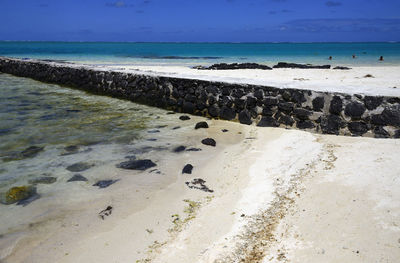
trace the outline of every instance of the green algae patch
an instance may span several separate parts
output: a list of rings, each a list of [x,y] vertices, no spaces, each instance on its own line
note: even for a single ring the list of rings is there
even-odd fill
[[[0,195],[0,203],[7,205],[13,204],[15,203],[29,198],[36,194],[36,188],[32,186],[20,186],[18,187],[13,187],[9,189],[6,193]]]

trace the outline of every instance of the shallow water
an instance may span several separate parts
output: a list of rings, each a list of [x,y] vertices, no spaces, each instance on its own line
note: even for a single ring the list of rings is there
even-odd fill
[[[103,200],[127,200],[130,209],[144,204],[144,194],[154,189],[159,189],[174,180],[182,167],[176,167],[177,172],[169,173],[163,164],[168,157],[171,163],[180,156],[172,150],[179,145],[192,146],[194,123],[201,119],[192,115],[191,120],[183,122],[179,118],[180,114],[169,114],[164,110],[149,107],[122,100],[89,94],[84,92],[55,85],[41,83],[33,80],[15,77],[5,74],[0,74],[0,194],[3,195],[9,188],[17,186],[33,186],[37,188],[38,198],[25,206],[14,204],[6,205],[0,204],[0,262],[14,241],[30,235],[27,231],[33,231],[37,225],[46,226],[48,221],[64,217],[74,211],[92,206],[96,202],[103,204]],[[144,172],[146,176],[134,176],[140,172],[116,168],[117,164],[130,158],[151,159],[159,166]],[[87,178],[86,182],[68,182],[71,177],[78,173]],[[104,188],[93,186],[100,180],[112,180],[114,183]],[[77,163],[83,163],[87,166],[81,172],[67,167]],[[40,151],[27,154],[26,149],[33,146],[44,148]],[[134,196],[134,189],[141,192],[141,196]],[[35,184],[38,179],[48,182]]]

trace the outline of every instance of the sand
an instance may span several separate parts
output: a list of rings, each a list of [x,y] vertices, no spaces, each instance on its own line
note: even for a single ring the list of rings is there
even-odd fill
[[[210,121],[210,128],[201,135],[216,138],[217,148],[207,148],[195,156],[189,152],[179,160],[160,167],[181,167],[183,163],[190,162],[195,166],[192,176],[177,174],[176,181],[148,195],[150,201],[140,208],[129,211],[119,211],[118,198],[113,201],[115,209],[112,215],[103,220],[97,217],[98,210],[108,204],[93,204],[80,224],[88,224],[78,232],[73,222],[77,219],[52,223],[60,225],[57,233],[41,239],[32,246],[19,247],[3,262],[240,262],[324,262],[395,262],[400,256],[400,186],[398,157],[400,153],[400,141],[388,139],[357,138],[311,134],[303,131],[247,126],[225,121]],[[201,177],[214,192],[205,192],[187,187],[185,182]],[[227,128],[230,132],[222,133],[222,128]]]
[[[358,94],[392,96],[400,96],[400,66],[389,66],[365,67],[358,66],[348,70],[318,69],[284,69],[262,70],[247,69],[235,70],[198,70],[185,66],[133,66],[126,65],[112,66],[109,65],[105,66],[96,66],[105,69],[143,74],[169,76],[192,79],[196,79],[227,82],[232,83],[240,83],[270,86],[281,88],[288,88],[309,89],[319,91],[325,91],[338,92],[350,94]],[[373,77],[364,77],[369,74]]]

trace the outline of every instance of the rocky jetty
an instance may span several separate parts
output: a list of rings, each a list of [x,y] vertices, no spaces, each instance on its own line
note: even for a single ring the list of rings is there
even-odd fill
[[[332,67],[329,65],[319,65],[303,64],[291,63],[283,62],[279,62],[278,64],[273,66],[273,68],[290,68],[295,69],[293,68],[304,69],[329,69]]]
[[[268,70],[272,70],[272,68],[266,65],[254,63],[234,63],[230,64],[224,63],[217,63],[219,64],[214,64],[208,67],[202,66],[197,66],[193,67],[194,69],[203,70],[227,70],[246,69],[257,69]]]
[[[303,129],[313,132],[354,136],[364,136],[380,138],[398,138],[400,134],[400,123],[396,120],[400,119],[400,97],[369,96],[358,94],[351,94],[292,89],[282,89],[266,86],[206,81],[201,80],[131,74],[119,72],[96,70],[76,66],[51,64],[39,61],[26,61],[15,59],[0,58],[0,71],[18,76],[27,77],[46,82],[60,84],[98,94],[102,94],[125,99],[177,112],[228,120],[237,121],[244,124],[253,124],[263,127],[279,127]],[[282,67],[294,67],[300,64],[285,63],[276,65]],[[31,149],[24,156],[33,156],[38,149]],[[306,64],[305,68],[315,67]],[[329,64],[320,68],[328,68]]]

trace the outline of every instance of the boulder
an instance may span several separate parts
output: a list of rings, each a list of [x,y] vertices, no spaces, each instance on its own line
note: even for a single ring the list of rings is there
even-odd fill
[[[21,186],[17,187],[13,187],[11,188],[5,193],[0,195],[0,203],[7,205],[13,204],[19,202],[26,200],[36,195],[37,195],[36,187],[32,186]]]
[[[182,174],[192,174],[193,166],[190,164],[186,164],[183,169],[182,172]]]
[[[282,114],[279,118],[278,120],[279,122],[280,123],[286,126],[292,126],[294,123],[295,122],[291,116],[286,115]]]
[[[323,97],[318,97],[314,98],[312,102],[314,112],[315,111],[322,111],[323,107],[324,109],[325,98]]]
[[[361,136],[367,132],[368,131],[368,127],[366,123],[362,122],[351,122],[349,123],[348,124],[348,128],[350,132],[354,135]]]
[[[352,102],[348,104],[347,104],[344,111],[345,115],[350,117],[354,119],[358,119],[362,116],[366,109],[364,105],[360,103],[356,102]]]
[[[195,110],[195,105],[191,102],[186,101],[183,103],[182,110],[185,113],[193,114]]]
[[[301,108],[296,108],[295,110],[294,108],[293,114],[299,119],[304,120],[308,120],[308,118],[311,114],[312,116],[312,112],[308,110]]]
[[[225,106],[223,106],[220,111],[220,115],[221,119],[228,120],[230,120],[235,119],[236,115],[236,113],[234,109],[233,108],[229,108]]]
[[[219,116],[219,114],[220,110],[218,106],[214,105],[212,105],[208,107],[208,113],[211,117],[215,118]]]
[[[57,178],[56,177],[46,176],[42,176],[44,177],[40,177],[33,179],[31,179],[27,182],[34,185],[39,184],[51,184],[55,182],[56,182]]]
[[[390,138],[390,134],[381,126],[376,126],[374,130],[375,138]]]
[[[320,120],[320,125],[322,133],[327,134],[339,134],[340,127],[341,128],[342,128],[344,124],[342,119],[339,116],[335,115],[330,115],[326,116],[322,116]]]
[[[341,98],[338,96],[334,96],[331,101],[330,104],[329,112],[332,114],[339,115],[341,112],[343,107],[343,103]]]
[[[315,127],[314,123],[313,122],[309,120],[304,120],[306,121],[297,121],[296,126],[297,128],[302,129],[310,129]]]
[[[239,114],[239,121],[241,124],[245,124],[250,125],[252,123],[251,116],[250,112],[249,111],[245,109],[246,110],[242,110]]]
[[[183,115],[178,118],[183,121],[190,120],[191,118],[190,117],[186,115]]]
[[[203,139],[201,142],[202,144],[215,147],[216,145],[216,141],[214,139],[210,138],[205,138],[207,139]]]
[[[278,105],[278,109],[283,112],[287,114],[290,114],[292,111],[294,107],[293,103],[289,102],[280,102]]]
[[[383,100],[383,97],[373,96],[365,96],[364,101],[364,103],[367,109],[369,110],[373,110],[375,109],[382,104]]]
[[[279,123],[274,118],[270,116],[263,116],[259,123],[256,125],[259,127],[279,127]]]
[[[205,128],[209,128],[209,127],[207,123],[208,122],[203,121],[202,122],[198,122],[195,126],[195,129]]]
[[[184,146],[179,146],[175,148],[174,147],[173,152],[177,153],[182,152],[187,148]]]
[[[273,66],[273,68],[291,68],[308,69],[329,69],[332,67],[329,65],[321,65],[323,66],[318,65],[304,64],[291,63],[283,62],[279,62],[278,64]]]

